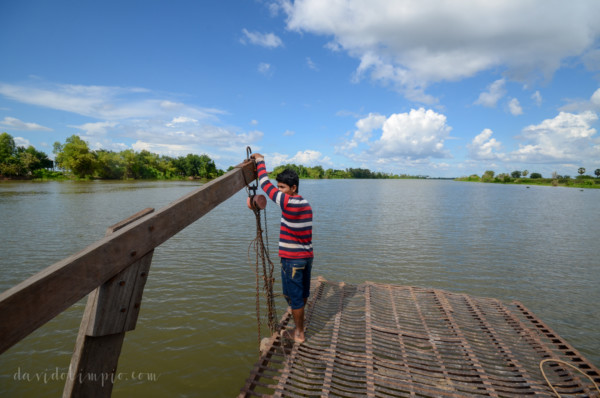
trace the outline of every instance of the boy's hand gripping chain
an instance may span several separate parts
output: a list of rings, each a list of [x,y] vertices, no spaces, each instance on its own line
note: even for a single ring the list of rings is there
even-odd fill
[[[254,210],[255,208],[259,210],[266,208],[267,201],[265,195],[257,195],[256,193],[258,186],[258,177],[254,185],[247,184],[248,194],[247,204],[249,209]],[[247,156],[246,161],[252,160],[250,157],[252,153],[250,146],[247,146],[246,151]]]

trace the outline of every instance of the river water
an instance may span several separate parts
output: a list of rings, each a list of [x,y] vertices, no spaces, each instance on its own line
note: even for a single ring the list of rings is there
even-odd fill
[[[508,301],[519,300],[596,365],[600,367],[600,262],[597,246],[600,239],[600,190],[591,190],[430,180],[301,180],[300,193],[310,201],[314,210],[314,275],[348,283],[377,282],[437,288]],[[242,191],[156,249],[136,330],[127,333],[118,368],[118,378],[113,391],[113,397],[211,396],[228,397],[237,395],[257,358],[256,292],[254,266],[248,257],[248,248],[256,232],[254,214],[245,207],[246,191]],[[158,209],[201,186],[194,181],[96,182],[0,182],[0,292],[5,290],[59,260],[102,238],[107,227],[149,206]],[[84,299],[0,356],[0,396],[55,397],[61,394],[85,303]],[[277,260],[279,211],[271,202],[266,213],[271,255]],[[279,317],[286,306],[278,298]]]

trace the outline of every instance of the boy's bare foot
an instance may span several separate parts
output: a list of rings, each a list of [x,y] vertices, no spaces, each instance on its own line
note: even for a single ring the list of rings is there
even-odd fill
[[[298,333],[296,329],[296,328],[292,329],[283,329],[281,332],[281,336],[286,339],[291,340],[295,342],[300,344],[304,342],[305,338],[304,333]]]

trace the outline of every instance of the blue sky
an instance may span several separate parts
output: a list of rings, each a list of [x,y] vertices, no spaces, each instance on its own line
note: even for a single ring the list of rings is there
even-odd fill
[[[549,0],[443,1],[361,0],[117,1],[1,1],[0,5],[0,131],[11,133],[18,145],[31,145],[52,155],[52,144],[77,133],[94,149],[144,149],[165,155],[208,154],[223,170],[244,159],[246,146],[264,154],[269,168],[287,162],[329,168],[363,167],[378,171],[446,177],[518,170],[576,176],[578,167],[585,167],[589,175],[600,166],[600,22],[600,2],[596,0],[561,1]]]

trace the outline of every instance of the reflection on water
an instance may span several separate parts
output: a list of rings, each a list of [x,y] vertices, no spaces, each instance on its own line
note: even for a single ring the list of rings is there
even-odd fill
[[[378,181],[374,180],[301,181],[301,192],[314,206],[315,275],[351,283],[378,282],[429,287],[522,302],[598,366],[600,362],[600,318],[598,312],[600,273],[595,247],[600,237],[599,191],[556,188],[431,181]],[[113,396],[234,396],[240,390],[256,357],[255,276],[247,248],[255,234],[254,216],[245,206],[244,190],[158,248],[155,253],[136,330],[127,334],[119,364],[122,379],[115,385]],[[107,227],[146,207],[160,208],[199,187],[199,182],[0,182],[0,290],[5,290],[38,271],[102,238]],[[0,394],[26,397],[55,396],[61,394],[63,381],[50,379],[53,372],[65,376],[84,305],[82,301],[3,354],[0,363]],[[279,216],[276,206],[267,207],[267,225],[272,256],[276,258]],[[26,372],[43,380],[26,380],[23,376]],[[280,313],[286,307],[281,299],[277,303]]]

